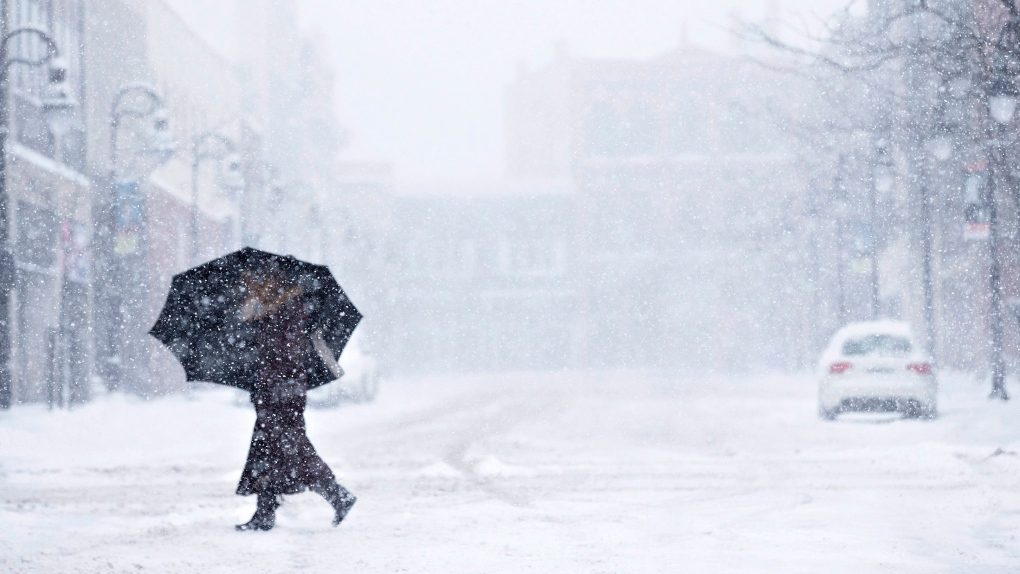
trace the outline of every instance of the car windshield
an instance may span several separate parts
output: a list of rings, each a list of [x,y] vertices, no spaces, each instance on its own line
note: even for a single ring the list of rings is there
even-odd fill
[[[902,337],[884,334],[871,334],[846,340],[843,345],[842,352],[845,356],[876,356],[899,357],[908,355],[911,351],[911,342],[907,339]]]

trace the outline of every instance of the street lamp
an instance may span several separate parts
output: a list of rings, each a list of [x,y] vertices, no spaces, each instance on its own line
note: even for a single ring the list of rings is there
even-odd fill
[[[990,115],[994,121],[1001,125],[1006,125],[1012,122],[1020,96],[1020,91],[1013,80],[1001,74],[997,74],[988,87],[987,96],[987,103]]]
[[[879,165],[874,174],[874,189],[880,194],[887,194],[892,190],[895,182],[895,177],[894,175],[887,165],[879,164]]]
[[[245,184],[243,169],[244,168],[243,159],[240,154],[232,153],[224,158],[219,167],[218,180],[219,185],[225,189],[233,193],[238,193],[242,191]]]
[[[931,136],[926,143],[927,150],[937,161],[946,161],[952,156],[954,148],[952,139],[953,127],[945,122],[939,122],[935,127]]]
[[[138,182],[171,158],[175,150],[169,127],[169,119],[164,100],[154,87],[138,82],[123,84],[113,96],[110,111],[110,132],[109,137],[110,175],[108,202],[109,228],[112,234],[108,260],[111,283],[105,295],[107,327],[103,330],[98,351],[102,357],[99,364],[108,389],[113,390],[119,387],[122,379],[121,363],[121,329],[124,318],[131,315],[125,312],[125,288],[134,292],[139,281],[134,277],[128,282],[125,257],[133,253],[146,243],[142,236],[147,231],[144,221],[129,222],[128,214],[141,219],[141,197],[137,192]],[[120,147],[120,130],[130,121],[134,124],[140,123],[141,146],[132,150],[146,161],[142,168],[128,169],[121,165]],[[134,229],[121,228],[133,225]]]
[[[844,178],[847,158],[844,154],[840,154],[838,159],[837,170],[832,189],[833,196],[833,215],[836,221],[836,271],[838,302],[838,322],[841,326],[847,321],[850,313],[848,307],[846,281],[845,244],[845,229],[850,210]]]
[[[249,218],[252,212],[258,210],[260,206],[271,205],[279,205],[279,201],[269,199],[276,188],[280,186],[278,169],[268,162],[261,160],[256,160],[247,165],[246,173],[252,174],[257,184],[253,187],[261,192],[254,196],[249,196],[248,192],[251,188],[245,183],[244,193],[240,199],[239,211],[240,243],[246,246],[259,246],[264,231],[261,218],[258,225],[253,225]]]
[[[122,86],[115,95],[111,104],[110,155],[112,180],[117,181],[119,165],[119,132],[126,118],[145,122],[142,132],[145,141],[141,151],[143,155],[153,158],[156,166],[164,164],[172,157],[176,150],[169,127],[169,115],[163,99],[153,87],[143,83],[130,83]]]
[[[197,264],[199,255],[198,229],[199,219],[199,176],[202,163],[208,160],[217,161],[219,165],[218,174],[218,182],[221,186],[233,190],[239,190],[243,188],[244,182],[242,169],[243,165],[242,158],[236,153],[234,143],[225,136],[215,132],[207,132],[198,136],[193,140],[192,151],[192,180],[190,238],[191,264]]]
[[[888,143],[883,139],[878,141],[875,147],[875,163],[872,175],[872,184],[869,190],[869,211],[871,243],[870,282],[872,319],[878,319],[881,313],[880,281],[879,272],[879,244],[878,239],[879,229],[878,220],[879,216],[878,201],[878,196],[887,194],[892,190],[895,180],[892,163],[889,153]]]
[[[930,177],[929,173],[933,168],[929,161],[921,161],[920,204],[920,223],[922,301],[926,333],[926,349],[932,361],[938,363],[937,348],[938,337],[936,328],[933,262],[934,256],[934,209],[935,195],[929,181]],[[946,161],[953,155],[953,134],[956,128],[941,116],[936,122],[923,146],[935,161]],[[944,114],[944,110],[940,110],[940,114]]]
[[[43,100],[42,111],[52,131],[59,135],[66,126],[69,113],[77,105],[70,96],[66,80],[66,66],[58,57],[60,53],[55,42],[43,29],[35,27],[21,27],[6,33],[6,21],[0,25],[0,119],[0,408],[7,409],[12,405],[12,374],[10,370],[11,344],[11,314],[10,297],[15,283],[15,258],[11,250],[9,232],[9,200],[6,182],[6,146],[9,129],[9,70],[14,63],[33,67],[48,66],[48,89]],[[46,54],[34,59],[10,54],[12,40],[22,36],[33,36],[45,45]]]
[[[244,171],[245,167],[243,159],[240,154],[234,153],[226,157],[219,165],[218,182],[219,186],[230,194],[231,199],[235,202],[237,209],[236,216],[231,218],[231,248],[239,248],[244,247],[245,217],[245,206],[247,202],[245,176]]]
[[[989,257],[990,322],[992,387],[990,398],[1004,400],[1009,398],[1005,385],[1005,364],[1003,354],[1003,300],[1001,282],[1001,257],[998,247],[998,220],[996,192],[999,185],[1011,185],[1009,170],[1006,155],[1006,143],[1003,139],[1006,128],[1012,121],[1015,114],[1020,93],[1012,77],[1008,76],[1004,70],[999,70],[986,87],[986,96],[989,114],[996,124],[992,129],[998,132],[988,142],[991,173],[990,183],[985,190],[985,203],[988,209],[989,229]]]
[[[809,279],[812,297],[810,312],[810,352],[814,353],[821,344],[822,338],[829,335],[825,326],[818,319],[823,316],[822,309],[822,278],[820,258],[819,254],[821,209],[819,205],[821,188],[817,181],[812,180],[808,188],[807,202],[804,217],[806,223],[803,227],[810,271]]]
[[[71,94],[70,86],[67,82],[67,62],[61,58],[55,57],[50,60],[48,71],[48,85],[45,93],[41,101],[43,113],[51,132],[56,135],[65,135],[73,125],[78,104]]]

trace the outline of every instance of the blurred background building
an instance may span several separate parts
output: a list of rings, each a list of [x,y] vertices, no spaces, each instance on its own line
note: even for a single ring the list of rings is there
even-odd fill
[[[988,153],[984,100],[924,98],[957,85],[917,54],[866,78],[818,71],[816,62],[776,71],[745,41],[726,53],[685,44],[645,58],[576,57],[562,44],[542,66],[522,65],[508,83],[503,104],[506,174],[476,182],[418,184],[394,178],[395,159],[355,153],[337,113],[342,98],[327,36],[302,33],[295,10],[286,0],[239,1],[229,18],[237,45],[232,58],[221,53],[165,0],[14,0],[0,3],[7,32],[37,26],[59,48],[60,86],[75,103],[57,126],[48,114],[53,67],[13,64],[9,71],[8,226],[16,270],[9,323],[13,401],[80,402],[100,388],[150,394],[180,390],[184,381],[167,353],[146,336],[173,274],[244,244],[329,264],[365,314],[366,343],[386,370],[412,372],[571,369],[749,370],[807,368],[829,335],[848,320],[899,317],[930,333],[941,364],[971,370],[985,369],[989,348]],[[1006,358],[1016,363],[1020,338],[1016,209],[1003,187],[1001,271]],[[861,14],[845,14],[834,34],[855,34],[895,12],[898,2],[874,2]],[[948,3],[996,37],[1006,17],[997,3]],[[10,54],[29,59],[48,56],[40,37],[24,33],[9,42]],[[949,160],[931,160],[930,136],[956,130]]]
[[[343,134],[334,114],[333,75],[314,42],[298,34],[294,12],[277,1],[240,4],[235,19],[249,57],[233,63],[220,54],[166,3],[159,0],[14,0],[0,4],[8,32],[31,26],[44,31],[56,45],[75,107],[59,129],[47,123],[43,113],[47,86],[47,67],[15,64],[10,67],[10,134],[6,175],[11,238],[17,269],[10,325],[12,356],[11,402],[47,401],[54,404],[82,402],[96,389],[120,389],[145,395],[183,388],[183,380],[172,360],[145,335],[162,304],[171,275],[245,243],[322,260],[326,200],[333,192],[337,155]],[[15,58],[46,58],[47,45],[39,37],[20,33],[7,46]],[[315,222],[316,227],[287,224],[296,220]]]
[[[521,69],[507,97],[508,165],[514,179],[563,178],[570,180],[576,203],[570,258],[574,263],[571,284],[578,288],[572,364],[587,367],[610,367],[724,365],[739,369],[796,366],[802,312],[807,295],[802,269],[788,261],[795,223],[787,213],[803,193],[794,153],[770,108],[775,99],[790,100],[779,77],[749,61],[684,46],[673,52],[645,60],[606,60],[573,57],[563,48],[549,65],[536,70]]]

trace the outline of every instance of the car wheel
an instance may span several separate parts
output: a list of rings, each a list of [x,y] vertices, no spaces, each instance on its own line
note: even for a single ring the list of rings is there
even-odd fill
[[[828,409],[821,405],[819,405],[818,412],[819,418],[827,421],[831,421],[836,419],[838,412],[833,409]]]
[[[926,405],[919,401],[915,400],[910,400],[905,406],[904,411],[904,415],[911,418],[930,420],[937,417],[937,408],[933,405]]]

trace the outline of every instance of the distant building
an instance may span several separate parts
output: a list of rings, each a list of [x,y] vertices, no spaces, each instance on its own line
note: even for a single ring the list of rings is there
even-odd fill
[[[380,306],[378,351],[389,363],[412,372],[557,369],[570,366],[573,348],[577,292],[570,278],[574,270],[571,245],[576,209],[574,197],[563,183],[542,189],[503,183],[474,188],[466,195],[447,189],[439,193],[395,196],[392,208],[391,235],[385,239],[386,278],[377,288],[385,292],[385,304]]]
[[[507,150],[511,175],[520,178],[567,177],[577,192],[577,238],[570,244],[580,288],[575,362],[590,366],[720,366],[742,368],[756,365],[789,366],[797,360],[789,351],[791,339],[803,338],[804,309],[808,291],[800,271],[787,260],[795,246],[788,212],[803,188],[791,148],[768,114],[770,99],[789,98],[773,76],[752,63],[688,47],[648,60],[608,60],[575,58],[561,51],[550,65],[537,70],[522,70],[507,92]]]
[[[256,247],[287,253],[306,259],[320,261],[327,255],[322,247],[323,226],[330,224],[322,207],[337,200],[334,177],[339,154],[345,142],[345,133],[336,116],[335,72],[325,55],[324,40],[321,36],[305,37],[299,31],[294,3],[284,0],[245,0],[237,3],[236,16],[242,96],[240,106],[246,118],[250,118],[264,142],[264,154],[273,164],[278,191],[285,192],[273,206],[277,215],[261,227]],[[298,220],[307,224],[295,225]]]

